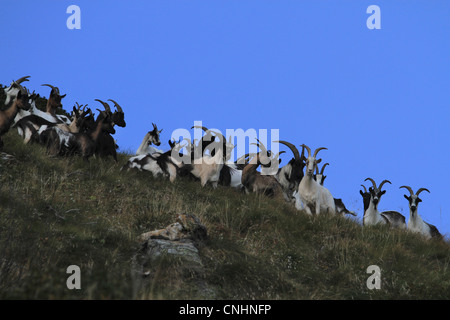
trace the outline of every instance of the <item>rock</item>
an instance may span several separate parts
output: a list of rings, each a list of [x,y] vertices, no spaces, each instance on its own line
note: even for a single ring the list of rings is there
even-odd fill
[[[164,289],[171,288],[172,282],[176,282],[175,290],[181,290],[180,287],[187,287],[189,291],[194,293],[198,298],[212,299],[216,296],[215,291],[212,287],[208,285],[204,279],[206,274],[198,248],[204,245],[207,238],[207,232],[206,228],[195,215],[182,213],[177,216],[176,222],[163,229],[153,231],[142,234],[139,238],[141,242],[139,250],[133,258],[132,263],[133,295],[136,297],[146,289],[155,287],[155,283],[159,284],[163,277],[167,277],[171,279],[167,285],[163,285]]]

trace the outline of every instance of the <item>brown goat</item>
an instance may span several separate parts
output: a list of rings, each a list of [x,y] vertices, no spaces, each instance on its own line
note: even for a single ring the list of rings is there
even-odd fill
[[[256,170],[261,163],[260,160],[260,154],[258,153],[255,158],[254,158],[246,165],[242,171],[242,176],[241,180],[244,187],[246,193],[252,192],[261,193],[271,197],[282,197],[283,192],[280,184],[276,178],[272,175],[263,175]]]

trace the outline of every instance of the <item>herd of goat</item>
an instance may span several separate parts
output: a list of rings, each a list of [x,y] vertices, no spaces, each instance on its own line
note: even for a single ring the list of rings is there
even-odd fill
[[[215,187],[219,185],[233,187],[248,193],[252,192],[261,193],[271,197],[279,197],[310,215],[329,214],[343,215],[348,214],[356,216],[354,212],[347,210],[341,199],[334,198],[328,189],[323,186],[325,178],[324,170],[328,163],[324,164],[319,171],[319,163],[323,160],[317,158],[318,152],[327,148],[321,147],[312,151],[309,146],[303,145],[301,154],[294,144],[284,141],[275,141],[288,147],[293,152],[293,158],[285,165],[279,168],[279,155],[285,151],[274,154],[258,140],[254,144],[259,148],[259,152],[246,154],[234,162],[230,161],[232,151],[235,146],[220,133],[200,127],[205,133],[199,142],[186,139],[187,144],[183,145],[178,141],[169,140],[170,150],[164,151],[157,149],[160,144],[160,131],[154,123],[153,130],[147,133],[137,151],[122,168],[128,170],[132,168],[149,171],[155,176],[168,177],[171,182],[180,177],[189,177],[200,181],[203,188],[208,183]],[[117,144],[111,135],[115,133],[114,125],[125,127],[124,112],[118,103],[110,98],[116,109],[113,113],[107,102],[96,99],[103,107],[96,118],[91,109],[77,103],[74,107],[70,118],[56,113],[62,106],[61,101],[66,95],[61,95],[57,87],[47,84],[42,85],[51,88],[45,112],[37,108],[35,103],[38,95],[24,87],[22,83],[29,80],[27,76],[12,82],[10,86],[4,89],[6,96],[5,105],[0,111],[0,150],[3,146],[2,136],[11,128],[15,128],[23,138],[25,143],[34,142],[44,145],[51,156],[81,155],[86,161],[92,156],[106,157],[111,155],[117,163]],[[392,182],[384,179],[378,186],[372,178],[366,178],[373,184],[368,189],[362,184],[364,191],[360,190],[364,205],[363,225],[387,224],[396,228],[401,228],[420,233],[428,238],[443,238],[436,227],[423,221],[418,212],[419,194],[424,191],[431,192],[425,188],[419,188],[415,194],[410,186],[401,186],[409,191],[409,195],[403,195],[408,200],[410,211],[408,225],[403,215],[395,211],[379,211],[378,207],[381,197],[386,191],[382,190],[383,184]],[[272,170],[275,162],[277,170]]]

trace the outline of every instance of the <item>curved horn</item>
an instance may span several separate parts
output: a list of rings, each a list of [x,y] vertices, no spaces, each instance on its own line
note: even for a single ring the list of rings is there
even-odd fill
[[[329,166],[329,163],[325,163],[322,167],[321,172],[320,170],[320,174],[322,174],[323,176],[324,169],[328,164]]]
[[[303,145],[299,145],[301,146],[307,150],[308,152],[308,158],[311,154],[311,149],[307,146],[305,144],[301,144]]]
[[[317,148],[314,153],[313,157],[315,158],[316,157],[318,152],[321,150],[327,150],[327,148],[323,147],[319,147],[321,148]]]
[[[286,141],[280,140],[276,140],[278,141],[274,141],[285,145],[290,148],[291,151],[293,152],[295,160],[299,161],[301,158],[298,149],[292,144]]]
[[[417,196],[423,191],[427,191],[429,193],[431,192],[427,189],[425,188],[421,188],[419,189],[418,189],[415,195]]]
[[[260,141],[257,137],[256,139],[258,142],[258,144],[255,144],[263,151],[261,152],[266,152],[267,154],[267,149],[263,143],[261,142]]]
[[[209,129],[203,126],[195,126],[197,125],[193,126],[192,125],[191,129],[196,128],[200,128],[206,132],[210,130]]]
[[[111,99],[109,99],[107,100],[113,102],[118,111],[123,113],[123,111],[119,104],[115,101]]]
[[[40,86],[47,86],[51,88],[52,90],[56,90],[57,88],[49,84],[43,84]]]
[[[364,181],[370,180],[372,182],[374,190],[375,189],[377,188],[375,181],[371,178],[366,178]]]
[[[411,196],[414,194],[414,193],[411,187],[409,186],[404,185],[404,186],[399,187],[399,190],[401,188],[405,188],[409,191]]]
[[[383,180],[380,184],[378,188],[380,191],[382,187],[385,183],[393,184],[388,180]]]
[[[361,185],[364,189],[365,193],[367,193],[368,192],[365,186],[361,184]]]
[[[29,78],[31,76],[26,76],[19,78],[20,79],[13,81],[17,84],[19,84],[26,81],[29,81],[28,77]]]
[[[109,105],[105,102],[104,102],[99,99],[94,99],[94,100],[99,102],[102,103],[102,104],[107,112],[111,112]]]

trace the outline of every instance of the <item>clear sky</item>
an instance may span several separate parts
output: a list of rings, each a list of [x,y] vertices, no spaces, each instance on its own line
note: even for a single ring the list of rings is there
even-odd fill
[[[89,1],[85,0],[59,1],[16,1],[1,1],[0,24],[2,34],[0,83],[5,84],[25,75],[32,76],[26,86],[47,97],[50,89],[40,85],[48,82],[67,94],[63,101],[64,107],[69,112],[76,101],[94,108],[101,108],[94,99],[113,99],[121,104],[125,112],[127,128],[117,128],[115,136],[121,150],[134,152],[153,122],[163,129],[161,148],[168,149],[168,140],[173,130],[180,128],[188,129],[198,120],[211,129],[279,129],[280,138],[298,145],[304,143],[313,148],[328,147],[318,155],[327,163],[325,186],[362,219],[363,205],[359,191],[365,178],[372,177],[377,183],[386,178],[393,183],[384,187],[387,192],[382,199],[378,209],[400,211],[409,219],[408,202],[402,195],[408,193],[401,185],[409,185],[415,190],[426,186],[432,193],[422,193],[419,211],[424,220],[437,226],[442,233],[450,235],[449,183],[450,137],[450,1],[391,1],[215,0]],[[81,30],[68,30],[66,22],[70,15],[65,10],[73,3],[81,8]],[[381,10],[381,29],[368,30],[366,22],[370,15],[366,11],[369,5],[378,5]],[[291,157],[290,150],[287,154],[282,156],[284,165]]]

